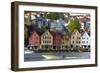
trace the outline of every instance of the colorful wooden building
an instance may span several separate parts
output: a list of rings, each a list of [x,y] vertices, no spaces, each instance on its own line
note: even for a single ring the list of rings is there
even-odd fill
[[[47,30],[47,31],[42,34],[41,37],[41,48],[45,49],[49,49],[53,48],[53,37],[51,33]]]
[[[81,34],[76,28],[73,33],[71,35],[71,47],[73,48],[77,47],[81,47]]]
[[[55,32],[53,38],[54,36],[53,41],[54,39],[54,43],[53,46],[54,44],[53,48],[56,49],[61,49],[62,42],[62,38],[60,33],[59,32]]]
[[[90,48],[90,38],[89,34],[85,31],[82,35],[81,38],[81,42],[82,48]]]
[[[40,38],[38,34],[36,34],[38,33],[34,31],[34,33],[33,31],[29,38],[29,46],[36,49],[40,47]]]
[[[68,34],[64,34],[62,37],[62,49],[66,49],[66,48],[70,47],[70,38]]]

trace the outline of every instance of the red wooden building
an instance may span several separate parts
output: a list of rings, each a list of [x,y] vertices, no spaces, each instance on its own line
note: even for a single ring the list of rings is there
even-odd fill
[[[33,48],[39,48],[40,46],[40,38],[38,34],[34,31],[34,33],[33,31],[29,38],[29,46]]]
[[[54,43],[54,49],[61,49],[62,40],[61,35],[59,32],[55,32],[54,35],[54,39],[53,37]]]

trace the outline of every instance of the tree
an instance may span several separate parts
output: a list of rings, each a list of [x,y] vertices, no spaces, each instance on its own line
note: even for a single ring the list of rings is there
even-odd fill
[[[28,32],[24,32],[24,45],[27,46],[28,44],[28,40],[29,36],[28,38]]]
[[[80,31],[81,25],[77,19],[70,19],[68,26],[68,30],[71,32],[72,32],[76,29]]]
[[[41,27],[42,31],[45,31],[49,29],[48,25],[44,25]]]
[[[53,20],[55,20],[59,19],[59,18],[64,16],[63,13],[59,13],[53,12],[54,13],[51,12],[46,14],[45,13],[45,18]]]

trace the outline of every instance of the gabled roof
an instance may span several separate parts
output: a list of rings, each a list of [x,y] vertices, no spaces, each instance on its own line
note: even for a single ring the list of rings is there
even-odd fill
[[[80,33],[76,28],[71,34],[71,35],[75,33],[76,32]]]
[[[32,36],[35,32],[39,37],[39,34],[35,31],[34,31],[29,35]]]
[[[86,33],[87,33],[88,36],[90,36],[90,34],[85,31],[80,35],[83,36],[85,32]]]
[[[49,30],[45,31],[41,36],[43,36],[47,31],[52,37],[52,35]]]
[[[62,34],[58,31],[57,31],[53,33],[53,36],[57,35],[62,36]]]

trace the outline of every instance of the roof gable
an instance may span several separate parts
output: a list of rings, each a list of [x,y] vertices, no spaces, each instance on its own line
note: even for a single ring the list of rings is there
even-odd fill
[[[79,33],[80,34],[78,30],[76,28],[73,33],[72,31],[72,35],[77,34],[75,33]]]
[[[53,36],[52,35],[47,29],[47,31],[43,33],[41,37],[45,35]]]
[[[89,37],[88,33],[85,31],[82,35],[82,37],[85,36]]]
[[[40,36],[36,33],[38,32],[32,32],[31,36],[35,36],[38,37]]]

